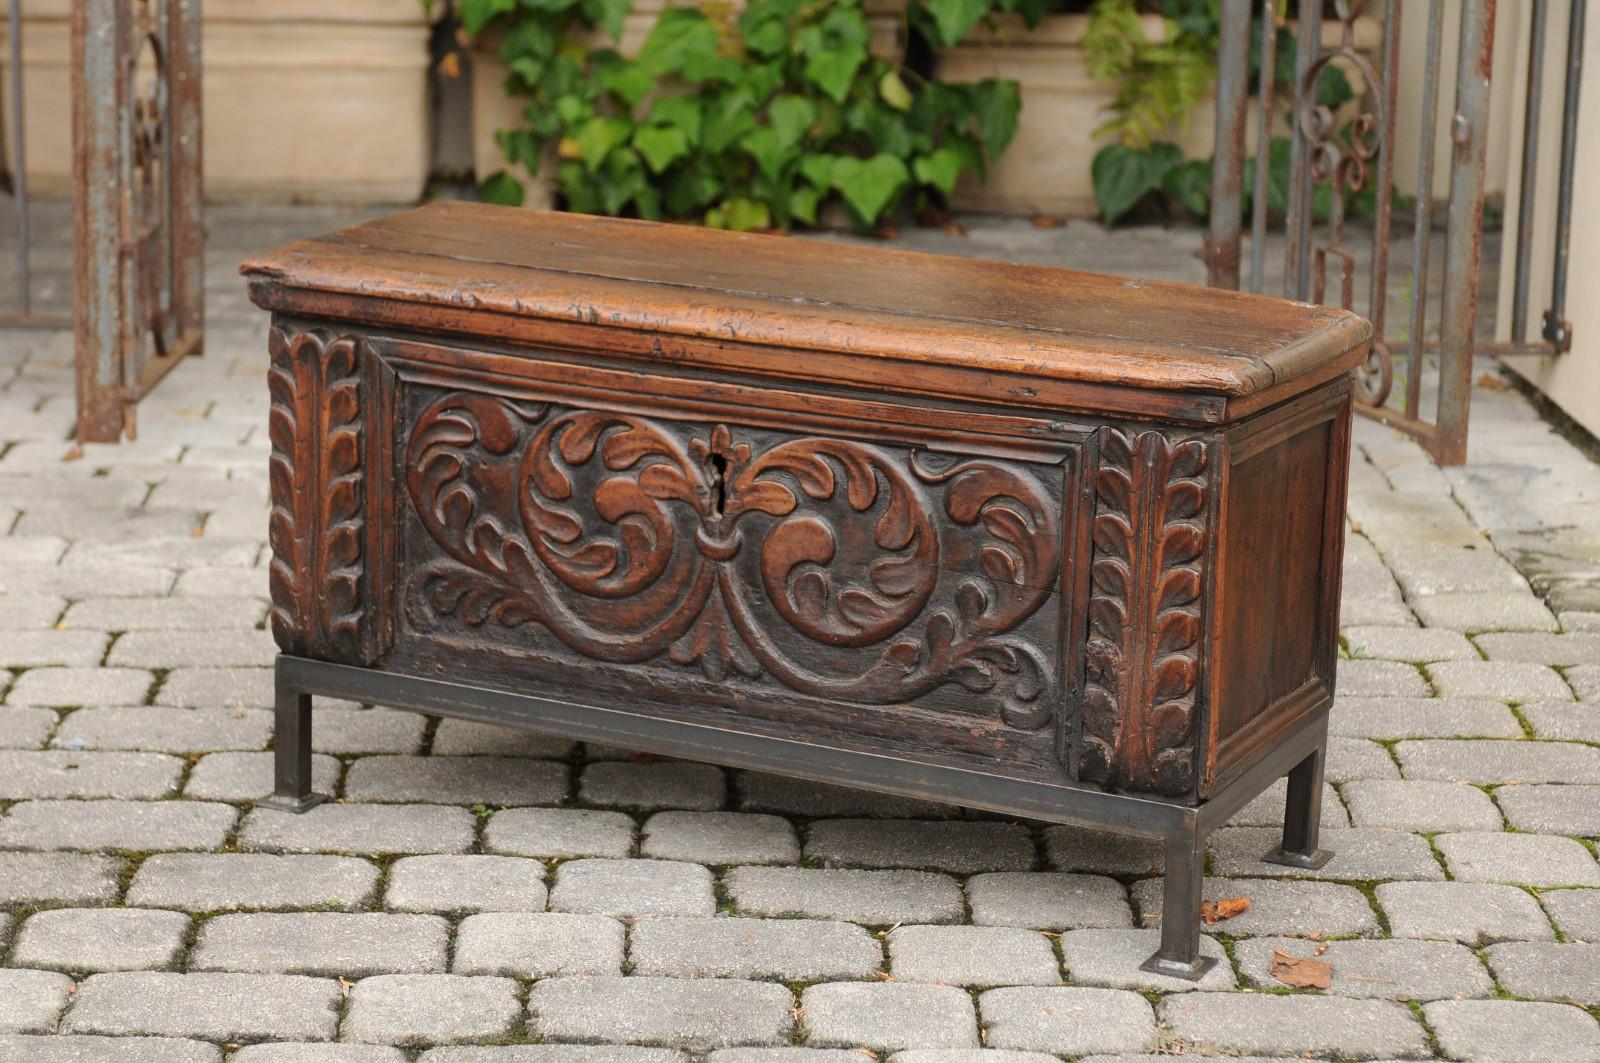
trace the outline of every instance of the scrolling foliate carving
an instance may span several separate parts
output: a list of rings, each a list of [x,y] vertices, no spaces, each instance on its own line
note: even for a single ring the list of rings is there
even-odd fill
[[[355,336],[333,336],[322,330],[294,332],[275,325],[269,334],[269,412],[271,508],[269,534],[273,557],[270,567],[271,627],[283,651],[366,664],[375,656],[362,590],[365,576],[365,483],[362,399],[363,343]]]
[[[1200,614],[1208,478],[1206,445],[1199,439],[1174,440],[1162,431],[1128,432],[1103,429],[1095,486],[1096,501],[1080,769],[1081,778],[1115,788],[1177,796],[1192,792],[1195,782],[1196,696],[1199,664]]]
[[[987,459],[932,458],[903,447],[525,403],[467,391],[436,397],[416,418],[406,448],[409,495],[425,534],[445,554],[422,563],[406,594],[426,623],[543,627],[569,650],[598,661],[696,668],[715,681],[734,675],[822,697],[870,705],[909,702],[950,683],[986,697],[1008,725],[1035,730],[1052,723],[1059,695],[1055,650],[1027,626],[1060,586],[1060,500],[1027,464]]]

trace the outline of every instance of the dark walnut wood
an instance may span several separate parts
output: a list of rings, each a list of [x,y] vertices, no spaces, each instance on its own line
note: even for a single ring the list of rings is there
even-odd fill
[[[275,313],[270,345],[273,629],[281,648],[279,722],[306,749],[310,662],[358,668],[392,703],[633,740],[669,752],[1167,836],[1174,940],[1163,939],[1160,970],[1198,972],[1186,914],[1206,830],[1296,762],[1284,861],[1313,862],[1321,741],[1333,687],[1352,368],[1366,353],[1367,323],[1345,312],[1226,292],[1035,268],[568,215],[441,203],[285,248],[244,265],[254,301]],[[302,809],[310,798],[300,761],[281,754],[278,803]],[[1098,805],[1102,793],[1141,797],[1129,805]],[[324,689],[359,681],[319,671]]]

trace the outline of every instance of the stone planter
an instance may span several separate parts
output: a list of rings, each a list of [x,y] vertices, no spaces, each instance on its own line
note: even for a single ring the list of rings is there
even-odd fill
[[[497,131],[521,124],[525,101],[508,95],[503,88],[508,71],[499,53],[499,38],[487,33],[473,43],[469,59],[470,64],[474,177],[480,182],[500,170],[507,169],[523,181],[526,191],[525,206],[544,210],[552,205],[554,185],[553,155],[549,155],[537,178],[530,176],[520,164],[508,164],[495,138]],[[905,0],[864,0],[871,33],[871,51],[876,55],[896,61],[905,49]],[[661,11],[671,5],[667,0],[635,0],[633,11],[626,18],[618,48],[625,55],[634,56],[655,25]],[[612,43],[601,33],[593,35],[593,44],[597,47]],[[743,5],[734,0],[735,11]]]
[[[1016,137],[983,183],[967,176],[958,187],[952,203],[959,209],[995,213],[1097,216],[1091,177],[1091,159],[1109,140],[1093,136],[1115,94],[1111,86],[1092,79],[1081,46],[1090,18],[1086,15],[1053,15],[1031,30],[1015,17],[1000,18],[992,28],[976,27],[962,44],[939,54],[937,74],[944,81],[976,81],[988,78],[1008,78],[1020,83],[1022,106]],[[1215,112],[1209,100],[1197,108],[1186,131],[1176,131],[1168,138],[1179,145],[1187,157],[1209,157],[1213,152]],[[1376,21],[1364,19],[1358,24],[1357,45],[1367,51],[1377,46],[1382,32]],[[1158,16],[1143,17],[1147,39],[1162,40],[1163,22]],[[1256,121],[1253,104],[1247,127],[1248,150],[1254,151]],[[1337,43],[1337,27],[1330,23],[1323,32],[1326,47]]]
[[[204,168],[207,198],[322,202],[411,201],[422,194],[429,169],[428,80],[428,21],[418,0],[206,0],[203,31]],[[24,7],[23,56],[25,117],[30,185],[36,195],[69,194],[71,156],[69,0],[30,0]],[[9,63],[9,52],[0,44],[0,64]]]

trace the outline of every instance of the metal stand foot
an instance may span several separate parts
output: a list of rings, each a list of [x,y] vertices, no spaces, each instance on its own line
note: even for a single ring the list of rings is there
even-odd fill
[[[310,695],[292,687],[286,682],[281,663],[276,672],[274,762],[274,794],[258,803],[258,807],[271,808],[293,813],[303,813],[329,800],[329,796],[312,791],[312,700]]]
[[[1196,824],[1191,823],[1188,827],[1169,835],[1166,841],[1166,866],[1160,944],[1157,952],[1140,966],[1143,971],[1197,982],[1216,964],[1215,958],[1200,956],[1200,912],[1206,837]]]
[[[1289,775],[1282,844],[1262,857],[1263,862],[1313,871],[1322,867],[1335,855],[1332,851],[1318,848],[1326,744],[1322,744],[1291,770]]]

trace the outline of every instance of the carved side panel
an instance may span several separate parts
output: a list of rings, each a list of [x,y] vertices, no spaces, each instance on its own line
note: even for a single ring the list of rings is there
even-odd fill
[[[296,332],[275,325],[269,334],[269,412],[271,513],[269,535],[273,556],[270,568],[271,624],[277,643],[286,652],[352,663],[369,663],[376,656],[365,589],[366,474],[362,371],[364,343],[355,336],[333,336],[322,329]]]
[[[1041,731],[1056,726],[1061,702],[1062,465],[932,453],[902,445],[507,399],[477,392],[418,388],[407,402],[403,456],[413,531],[406,533],[404,617],[413,630],[552,657],[639,667],[665,685],[706,683],[782,698],[793,693],[854,705],[909,705],[973,719],[975,726]]]
[[[1202,571],[1207,536],[1208,452],[1202,439],[1175,439],[1161,431],[1128,432],[1109,428],[1102,431],[1096,490],[1080,777],[1119,790],[1179,796],[1194,792],[1196,773],[1196,697],[1200,655]]]

